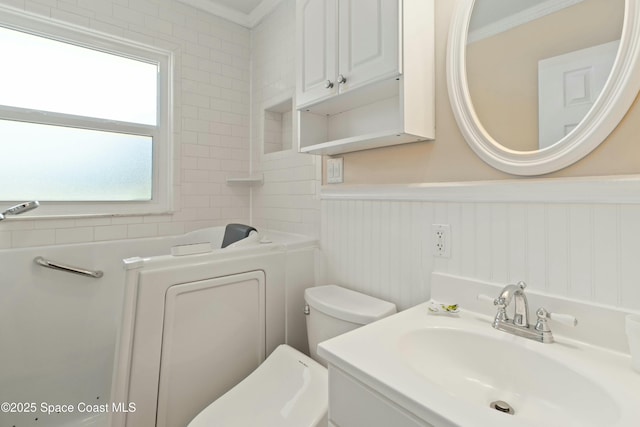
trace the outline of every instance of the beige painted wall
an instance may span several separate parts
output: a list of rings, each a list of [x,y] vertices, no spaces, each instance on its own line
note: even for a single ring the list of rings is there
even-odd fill
[[[487,165],[475,155],[466,143],[456,124],[449,102],[445,70],[446,51],[449,27],[457,1],[436,1],[435,5],[436,13],[436,44],[435,48],[436,86],[436,140],[346,154],[344,164],[345,184],[443,182],[506,179],[515,178],[515,176],[501,172]],[[637,100],[621,123],[601,145],[587,157],[567,168],[545,176],[554,177],[596,176],[640,173],[640,146],[637,142],[637,135],[640,131],[640,107]]]

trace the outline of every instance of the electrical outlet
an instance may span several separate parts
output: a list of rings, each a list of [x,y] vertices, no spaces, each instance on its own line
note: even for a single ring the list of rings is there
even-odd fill
[[[433,257],[439,257],[448,258],[452,255],[450,253],[451,237],[450,224],[432,224],[433,252]]]

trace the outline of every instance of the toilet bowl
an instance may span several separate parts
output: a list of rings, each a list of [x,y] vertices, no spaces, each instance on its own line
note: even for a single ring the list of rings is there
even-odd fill
[[[328,389],[326,362],[317,355],[316,348],[318,343],[397,312],[394,304],[334,285],[327,285],[306,289],[305,296],[310,353],[315,360],[287,345],[281,345],[249,376],[203,410],[189,423],[188,427],[318,427],[327,425]]]

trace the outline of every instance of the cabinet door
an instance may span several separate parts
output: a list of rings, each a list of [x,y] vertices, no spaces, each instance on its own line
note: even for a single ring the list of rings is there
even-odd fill
[[[345,427],[360,427],[364,426],[371,427],[435,427],[425,421],[419,419],[415,416],[380,394],[333,365],[329,365],[329,411],[330,425]]]
[[[340,91],[349,90],[377,80],[390,77],[401,72],[399,54],[399,18],[399,0],[339,0],[339,62],[338,73],[345,77],[347,82],[340,84]]]
[[[300,0],[297,4],[297,56],[298,60],[297,69],[297,97],[296,104],[300,106],[317,101],[337,93],[338,85],[335,81],[336,76],[337,52],[337,13],[336,0]]]

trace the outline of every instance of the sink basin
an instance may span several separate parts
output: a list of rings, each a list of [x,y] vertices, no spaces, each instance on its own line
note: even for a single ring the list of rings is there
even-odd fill
[[[630,355],[556,334],[556,343],[544,344],[496,330],[491,327],[493,317],[463,309],[454,316],[432,315],[425,303],[319,344],[319,355],[327,360],[331,369],[337,368],[422,421],[428,426],[441,427],[640,427],[640,374],[631,370]],[[504,413],[489,406],[495,401],[504,401],[514,410],[514,414]]]
[[[620,409],[604,388],[597,383],[565,363],[546,356],[535,349],[545,344],[535,343],[523,343],[522,339],[490,330],[486,333],[446,327],[428,327],[406,332],[398,338],[398,348],[401,359],[422,378],[436,385],[453,397],[473,405],[488,408],[493,401],[505,401],[514,409],[514,414],[498,413],[502,417],[512,418],[516,426],[520,420],[543,426],[584,427],[599,427],[616,425],[620,418]]]

